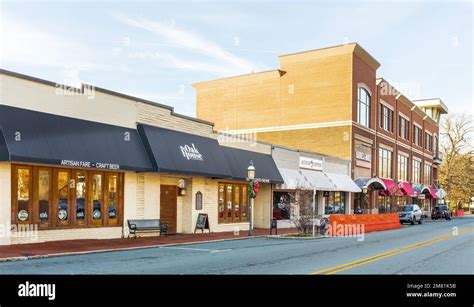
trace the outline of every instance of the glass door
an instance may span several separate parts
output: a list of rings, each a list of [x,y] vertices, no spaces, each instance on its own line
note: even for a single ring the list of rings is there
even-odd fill
[[[74,182],[71,178],[69,170],[56,170],[55,173],[55,189],[56,187],[55,195],[56,201],[55,220],[57,226],[65,226],[70,225],[71,216],[70,212],[71,204],[70,198],[71,194],[71,188],[74,188]]]

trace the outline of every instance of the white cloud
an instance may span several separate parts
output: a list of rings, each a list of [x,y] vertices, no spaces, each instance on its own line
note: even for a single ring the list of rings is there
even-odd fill
[[[169,47],[179,48],[193,53],[203,55],[213,60],[213,63],[205,64],[199,59],[193,60],[184,60],[170,54],[160,52],[157,57],[156,54],[152,57],[161,59],[168,58],[169,62],[168,64],[180,69],[187,69],[209,71],[213,71],[221,73],[249,73],[252,71],[261,70],[264,68],[257,64],[237,56],[226,50],[218,44],[203,37],[197,33],[178,28],[173,22],[163,22],[153,21],[142,18],[133,19],[122,15],[114,14],[114,17],[126,25],[145,30],[159,36],[165,43]],[[153,53],[153,51],[147,51],[147,53]]]

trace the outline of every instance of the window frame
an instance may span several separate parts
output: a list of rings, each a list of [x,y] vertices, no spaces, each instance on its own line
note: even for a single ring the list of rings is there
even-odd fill
[[[362,86],[358,86],[357,107],[357,123],[365,127],[370,128],[370,122],[371,118],[370,114],[371,102],[371,95],[369,90]],[[367,101],[363,101],[361,95],[362,92],[364,92],[366,96],[365,97]],[[362,120],[361,114],[365,113],[365,120],[363,123]],[[364,110],[362,110],[362,105],[364,106]]]
[[[220,200],[220,187],[223,186],[224,188],[224,196],[223,200],[224,204],[223,218],[219,217],[219,202],[218,205],[218,213],[217,211],[218,224],[244,223],[248,223],[249,221],[250,198],[247,192],[248,187],[248,183],[224,182],[218,182],[218,203]],[[235,193],[237,187],[239,191],[239,205],[240,207],[238,220],[236,219],[235,214]],[[227,207],[228,199],[227,186],[232,186],[232,192],[230,197],[232,202],[231,209],[231,214],[230,218],[227,217],[228,213],[228,205]],[[245,217],[243,216],[244,208],[244,197],[246,197],[246,213]]]
[[[393,174],[393,151],[380,147],[379,146],[378,159],[379,167],[378,174],[379,172],[379,177],[389,179],[391,179]]]
[[[409,181],[409,173],[408,169],[409,161],[409,157],[405,155],[399,154],[398,153],[397,160],[398,160],[397,167],[397,175],[398,181],[402,181],[407,182]],[[402,163],[403,160],[406,163]],[[404,170],[404,173],[402,173],[402,170]]]
[[[46,230],[54,229],[73,228],[108,227],[123,226],[124,188],[124,173],[120,172],[112,172],[93,169],[65,168],[23,164],[12,164],[11,171],[11,178],[12,182],[11,187],[11,224],[38,224],[39,229]],[[89,179],[93,173],[100,173],[106,178],[113,175],[117,175],[117,218],[115,223],[104,222],[99,225],[94,225],[89,221],[88,208],[90,204],[89,197],[91,185]],[[17,177],[17,169],[30,169],[30,174],[29,191],[30,195],[29,204],[29,219],[25,222],[18,221],[17,216]],[[49,207],[49,216],[48,220],[42,222],[39,218],[39,171],[46,170],[50,172],[49,187],[50,202]],[[76,174],[82,172],[86,173],[87,180],[86,183],[86,218],[84,223],[77,221],[76,216],[77,211],[76,194]],[[59,199],[58,180],[58,176],[59,172],[65,172],[69,175],[68,182],[68,221],[59,221],[58,216],[58,203]],[[103,198],[105,198],[104,192],[108,192],[108,184],[106,188],[103,182]],[[108,211],[108,203],[104,200],[103,209]],[[74,187],[71,187],[71,179],[74,179]]]

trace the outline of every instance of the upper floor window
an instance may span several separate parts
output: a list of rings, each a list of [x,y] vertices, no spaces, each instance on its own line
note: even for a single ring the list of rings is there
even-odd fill
[[[439,157],[438,152],[439,148],[438,150],[438,140],[436,135],[434,135],[433,138],[433,152],[435,157]]]
[[[404,117],[400,115],[399,116],[399,120],[398,133],[399,137],[404,138],[402,139],[408,140],[409,138],[409,121]]]
[[[386,178],[391,178],[392,176],[392,151],[383,148],[379,148],[379,160],[378,158],[379,164],[379,177]]]
[[[432,166],[428,164],[424,164],[424,174],[423,183],[426,185],[430,185],[431,183],[432,170]]]
[[[412,160],[412,181],[414,184],[418,184],[422,182],[420,180],[421,176],[421,161],[417,160]]]
[[[422,129],[419,127],[415,125],[414,124],[413,133],[413,143],[419,146],[422,146]]]
[[[380,128],[381,128],[389,132],[393,132],[393,123],[394,111],[392,110],[387,106],[381,103],[380,106],[380,119],[379,117],[380,124]]]
[[[408,182],[408,160],[409,160],[407,156],[401,155],[399,153],[398,158],[398,180]]]
[[[425,149],[431,151],[433,150],[432,141],[432,135],[431,135],[427,133],[425,133]]]
[[[370,102],[371,98],[369,93],[365,88],[359,87],[358,92],[358,120],[357,118],[358,123],[366,127],[370,127]]]

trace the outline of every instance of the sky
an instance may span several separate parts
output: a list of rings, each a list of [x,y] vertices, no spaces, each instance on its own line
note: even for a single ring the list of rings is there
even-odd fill
[[[450,113],[474,113],[473,58],[473,2],[413,1],[224,1],[0,1],[0,67],[5,69],[60,83],[77,86],[81,82],[173,106],[178,113],[195,117],[195,91],[190,84],[201,81],[279,68],[278,59],[279,55],[353,42],[357,42],[381,64],[376,77],[383,77],[411,99],[440,97],[449,108]]]

